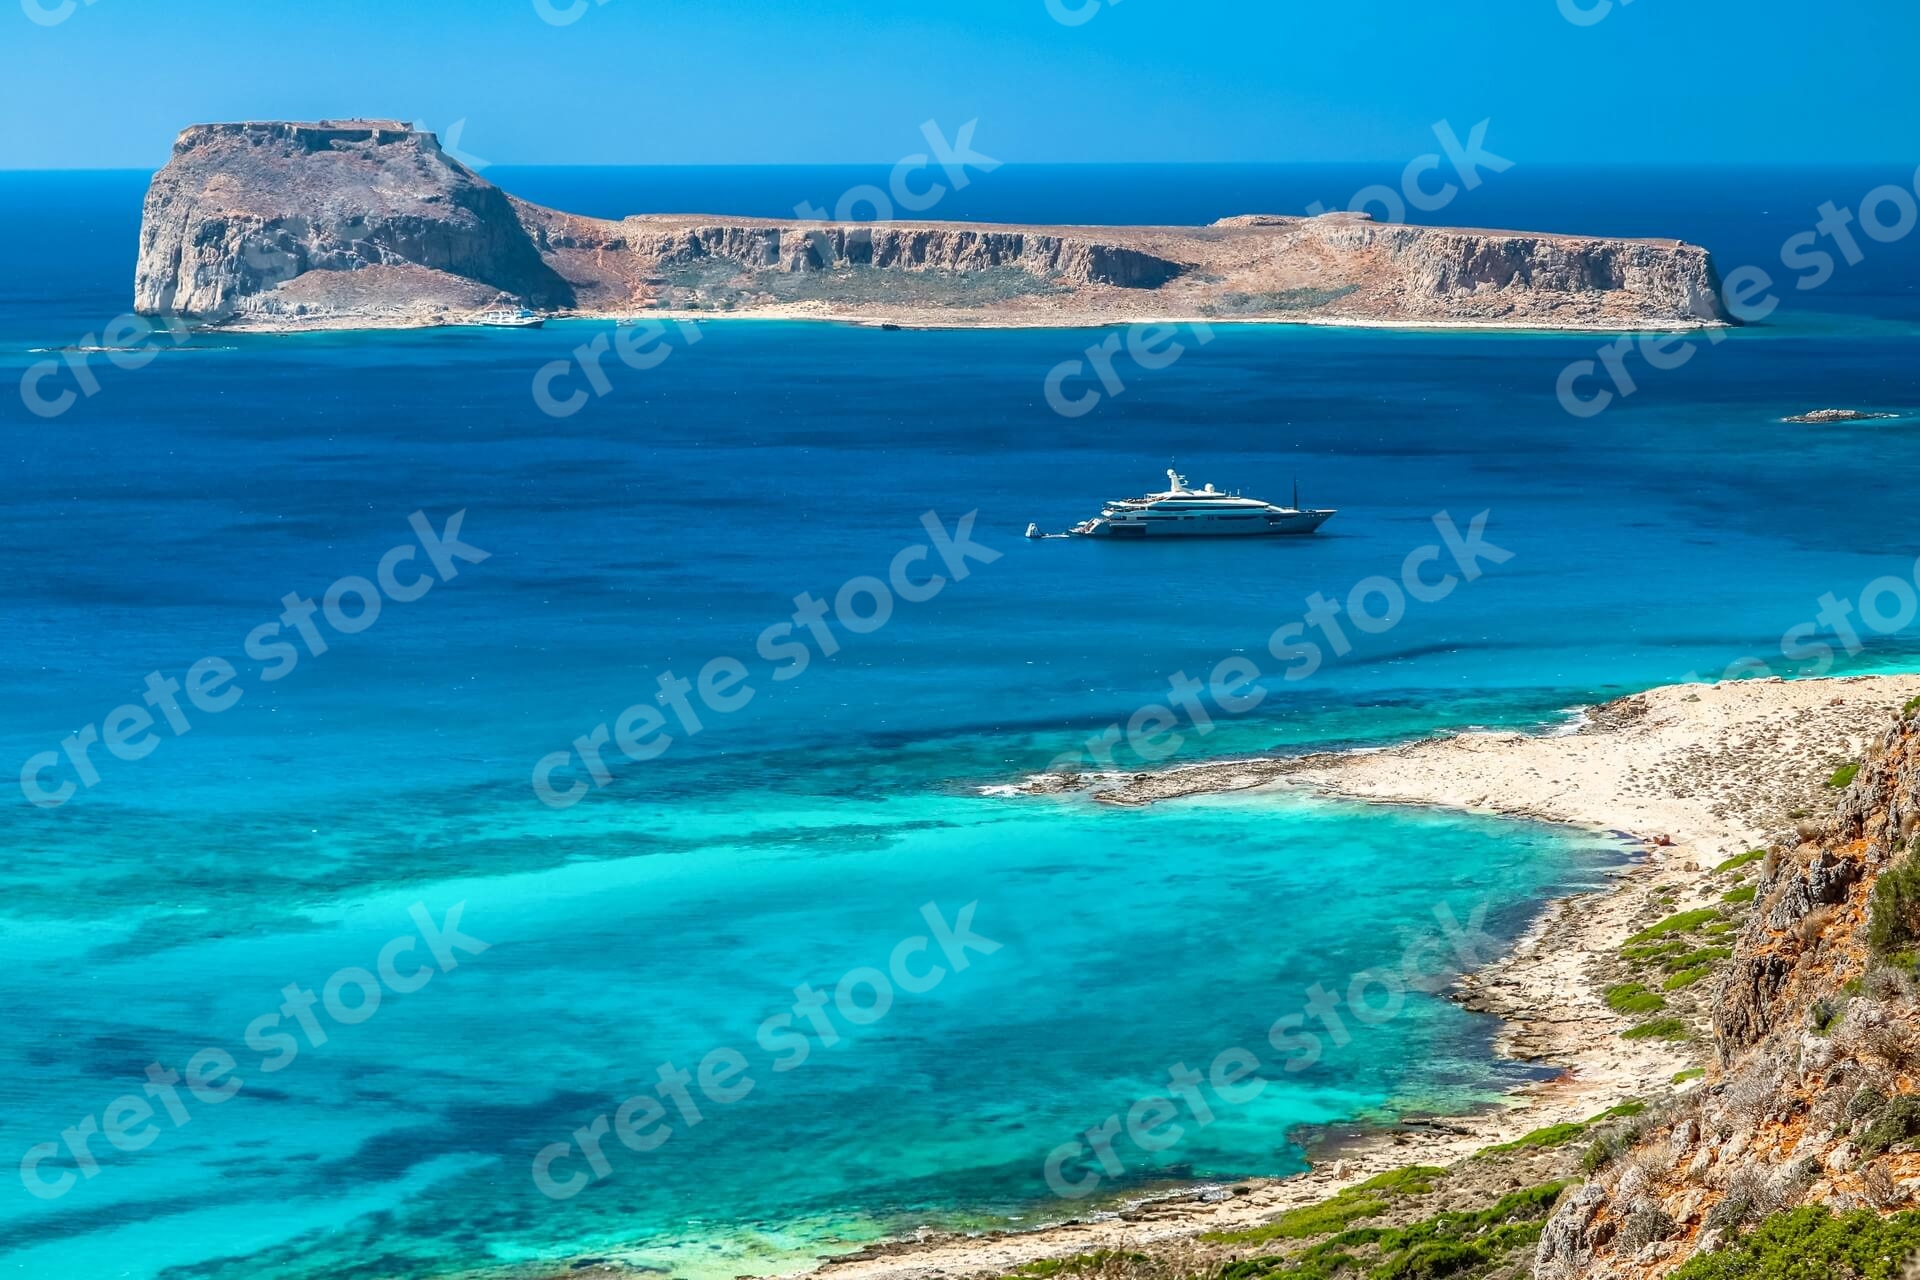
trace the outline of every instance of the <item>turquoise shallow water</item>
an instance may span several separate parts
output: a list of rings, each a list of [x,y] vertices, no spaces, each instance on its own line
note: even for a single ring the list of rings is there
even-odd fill
[[[1266,1034],[1313,986],[1398,960],[1444,907],[1508,939],[1545,897],[1594,882],[1620,854],[1602,835],[1250,794],[1123,812],[988,794],[1235,654],[1276,675],[1270,632],[1436,538],[1433,513],[1490,511],[1487,535],[1515,556],[1295,683],[1188,743],[1176,759],[1378,743],[1463,725],[1550,725],[1576,703],[1765,656],[1782,672],[1781,633],[1881,575],[1912,573],[1911,495],[1920,489],[1913,421],[1810,432],[1776,419],[1825,404],[1920,410],[1910,253],[1896,245],[1871,279],[1715,348],[1584,423],[1554,404],[1554,374],[1595,339],[1233,328],[1070,425],[1045,410],[1041,379],[1098,333],[881,333],[799,325],[723,324],[564,421],[533,409],[531,375],[598,330],[198,340],[135,371],[102,369],[102,391],[49,425],[1,401],[0,757],[21,762],[209,654],[234,661],[242,700],[134,763],[100,757],[100,782],[57,810],[0,804],[0,1129],[9,1163],[208,1046],[232,1051],[243,1088],[132,1154],[93,1141],[99,1173],[44,1201],[10,1177],[0,1197],[0,1265],[21,1276],[421,1276],[544,1257],[630,1256],[677,1274],[732,1275],[923,1223],[1008,1225],[1075,1211],[1044,1186],[1047,1153],[1227,1047],[1255,1052],[1268,1088],[1150,1159],[1133,1150],[1112,1186],[1296,1169],[1295,1127],[1474,1104],[1523,1074],[1490,1056],[1488,1024],[1425,995],[1291,1074]],[[0,365],[9,377],[124,306],[137,179],[53,178],[0,208],[60,213],[45,260],[9,262],[0,303]],[[1314,541],[1209,547],[1022,542],[1029,519],[1055,528],[1155,479],[1172,453],[1193,478],[1281,494],[1291,480],[1343,513]],[[408,513],[459,511],[487,558],[268,684],[243,642],[293,592],[316,595],[409,537]],[[921,539],[924,511],[978,512],[977,537],[1001,556],[780,683],[752,650],[760,630]],[[803,981],[824,986],[926,931],[921,904],[977,905],[977,931],[1003,945],[783,1074],[754,1036]],[[464,903],[463,928],[492,945],[267,1074],[246,1026],[413,928],[408,905]],[[755,700],[560,812],[533,797],[533,762],[719,654],[746,660]],[[562,1202],[533,1185],[536,1153],[718,1047],[743,1053],[757,1087],[645,1155],[608,1143],[609,1175]],[[1636,232],[1623,180],[1526,188],[1473,220]],[[1821,179],[1746,175],[1678,216],[1731,234],[1736,258]],[[1913,627],[1868,635],[1838,670],[1913,665]],[[1051,217],[1086,187],[1030,176]],[[705,192],[665,190],[657,207],[706,205]],[[46,1179],[82,1171],[64,1151],[39,1166]]]
[[[240,1027],[279,1006],[278,987],[373,958],[416,897],[467,903],[461,925],[490,948],[269,1075],[133,1159],[113,1161],[95,1185],[130,1225],[42,1243],[16,1222],[24,1264],[87,1267],[111,1241],[136,1242],[149,1268],[204,1259],[210,1237],[241,1256],[231,1275],[386,1274],[484,1258],[602,1250],[687,1270],[718,1240],[715,1275],[779,1259],[783,1227],[813,1247],[822,1231],[850,1240],[927,1223],[1012,1223],[1063,1210],[1041,1180],[1045,1152],[1165,1084],[1167,1068],[1246,1046],[1270,1066],[1269,1091],[1152,1159],[1134,1150],[1121,1184],[1299,1168],[1288,1130],[1408,1107],[1457,1108],[1524,1074],[1488,1061],[1488,1024],[1428,997],[1291,1076],[1265,1040],[1273,1019],[1300,1009],[1316,981],[1343,991],[1351,973],[1398,962],[1419,936],[1443,937],[1432,910],[1442,903],[1463,923],[1484,904],[1490,936],[1509,938],[1540,894],[1589,881],[1618,856],[1613,843],[1511,824],[1260,797],[1217,798],[1133,813],[924,793],[897,798],[765,799],[750,812],[682,805],[653,829],[689,848],[523,871],[457,873],[421,886],[335,897],[295,934],[283,923],[168,948],[94,935],[62,964],[48,962],[49,938],[9,940],[8,962],[32,962],[52,994],[82,984],[130,1015],[110,1030],[57,995],[23,1011],[42,1032],[28,1069],[35,1093],[57,1094],[70,1068],[61,1048],[83,1044],[107,1079],[119,1045],[199,1047],[182,1030],[240,1051]],[[1000,945],[864,1029],[836,1020],[847,1038],[782,1076],[753,1039],[760,1021],[792,1006],[791,987],[886,963],[898,941],[928,932],[918,908],[930,900],[952,915],[977,901],[973,931]],[[691,1065],[716,1046],[742,1049],[757,1087],[644,1156],[612,1147],[612,1176],[565,1203],[529,1194],[532,1151],[652,1083],[660,1061]],[[192,1207],[170,1189],[183,1174],[216,1177],[226,1197],[261,1201],[259,1213]],[[356,1193],[390,1212],[343,1223],[339,1196]],[[261,1251],[288,1231],[329,1230]]]

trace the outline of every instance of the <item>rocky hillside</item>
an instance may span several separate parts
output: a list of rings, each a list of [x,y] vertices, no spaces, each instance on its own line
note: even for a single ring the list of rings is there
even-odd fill
[[[405,306],[424,296],[485,301],[502,294],[538,307],[569,307],[575,302],[572,288],[542,259],[505,194],[445,155],[434,136],[395,122],[357,121],[340,124],[249,123],[193,126],[178,136],[171,161],[153,177],[145,202],[135,285],[135,308],[142,313],[174,313],[203,320],[225,320],[249,310],[270,311],[266,301],[278,287],[309,273],[348,273],[386,266],[384,293],[367,304]]]
[[[396,121],[206,124],[185,130],[147,194],[136,279],[136,309],[214,323],[288,328],[358,323],[433,324],[488,305],[522,304],[548,312],[623,315],[643,309],[758,313],[941,324],[1091,324],[1150,319],[1263,319],[1580,328],[1681,327],[1726,322],[1713,263],[1704,249],[1676,242],[1379,225],[1352,213],[1304,219],[1250,214],[1203,227],[1029,227],[927,222],[830,225],[714,216],[648,215],[615,221],[570,215],[514,199],[447,156],[433,136]]]
[[[1899,1277],[1920,1247],[1920,1213],[1897,1213],[1920,1187],[1920,1025],[1914,951],[1920,932],[1920,725],[1918,700],[1874,741],[1850,782],[1845,769],[1833,780],[1846,786],[1836,815],[1799,824],[1753,864],[1752,906],[1712,1001],[1713,1063],[1703,1084],[1648,1109],[1617,1149],[1600,1152],[1588,1181],[1563,1199],[1545,1229],[1534,1269],[1540,1280],[1677,1275],[1688,1280],[1737,1280],[1772,1276]]]

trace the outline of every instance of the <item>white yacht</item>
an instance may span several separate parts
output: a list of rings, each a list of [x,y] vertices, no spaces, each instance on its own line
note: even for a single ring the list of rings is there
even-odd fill
[[[1293,506],[1279,506],[1261,500],[1216,490],[1211,483],[1197,490],[1188,488],[1186,477],[1168,469],[1168,491],[1108,502],[1099,516],[1073,527],[1070,532],[1078,536],[1127,538],[1158,537],[1311,535],[1337,512],[1331,509],[1303,509],[1298,506],[1297,484]]]
[[[526,307],[515,308],[499,308],[479,313],[471,317],[466,323],[473,326],[515,328],[541,328],[545,319]]]

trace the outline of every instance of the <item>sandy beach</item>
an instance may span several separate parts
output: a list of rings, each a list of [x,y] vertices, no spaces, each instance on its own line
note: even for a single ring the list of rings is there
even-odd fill
[[[1464,1117],[1413,1120],[1391,1131],[1360,1133],[1321,1145],[1310,1172],[1291,1178],[1187,1189],[1030,1232],[970,1236],[936,1235],[877,1246],[821,1263],[834,1280],[904,1280],[999,1275],[1025,1263],[1103,1248],[1133,1247],[1259,1224],[1286,1209],[1314,1202],[1378,1173],[1416,1163],[1445,1165],[1543,1126],[1584,1119],[1629,1098],[1671,1088],[1675,1072],[1705,1064],[1699,1047],[1619,1039],[1633,1019],[1612,1012],[1602,999],[1626,937],[1662,916],[1718,901],[1714,865],[1786,831],[1833,802],[1825,780],[1908,700],[1920,695],[1920,674],[1789,681],[1775,679],[1663,687],[1583,711],[1574,731],[1550,734],[1478,733],[1424,740],[1381,751],[1216,763],[1150,773],[1073,781],[1044,776],[1019,789],[1035,794],[1077,791],[1095,803],[1150,804],[1187,796],[1255,788],[1307,788],[1324,796],[1521,816],[1620,832],[1639,841],[1643,852],[1606,890],[1553,902],[1509,956],[1459,981],[1452,996],[1468,1007],[1501,1017],[1500,1054],[1563,1068],[1552,1080],[1514,1091],[1499,1110]],[[1698,1004],[1679,1000],[1675,1012],[1704,1025]]]

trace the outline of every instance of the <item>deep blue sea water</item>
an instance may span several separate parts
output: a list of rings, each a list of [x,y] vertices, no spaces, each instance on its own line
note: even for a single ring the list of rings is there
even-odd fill
[[[1777,312],[1585,421],[1559,409],[1554,378],[1601,338],[1230,327],[1071,422],[1047,410],[1041,381],[1100,332],[902,332],[716,320],[648,372],[607,361],[610,390],[564,420],[534,407],[533,373],[602,330],[573,322],[530,331],[198,337],[132,371],[95,362],[100,390],[51,421],[28,415],[12,389],[23,370],[127,308],[144,174],[0,175],[0,762],[23,762],[208,655],[236,664],[241,701],[131,763],[93,749],[101,780],[56,810],[0,801],[0,1151],[6,1165],[209,1046],[233,1052],[244,1087],[130,1154],[93,1139],[98,1173],[43,1201],[10,1174],[0,1195],[0,1268],[26,1276],[422,1276],[538,1259],[633,1258],[688,1277],[774,1270],[832,1247],[926,1224],[1012,1226],[1075,1213],[1041,1179],[1048,1152],[1227,1047],[1254,1050],[1268,1087],[1149,1160],[1133,1149],[1117,1186],[1298,1169],[1300,1127],[1484,1102],[1528,1069],[1493,1059],[1489,1024],[1427,995],[1291,1074],[1266,1041],[1273,1020],[1435,932],[1437,906],[1510,939],[1545,897],[1596,881],[1621,855],[1602,833],[1247,794],[1126,811],[992,794],[1229,656],[1268,672],[1266,701],[1187,740],[1176,762],[1257,750],[1363,746],[1466,725],[1550,725],[1571,705],[1764,657],[1782,674],[1781,633],[1881,575],[1912,575],[1920,472],[1920,236],[1883,246]],[[1902,172],[1539,171],[1517,166],[1433,220],[1693,239],[1731,266],[1777,263],[1782,239]],[[952,196],[941,217],[1184,223],[1336,203],[1382,174],[1350,169],[1002,169]],[[940,591],[782,683],[753,649],[762,630],[921,541],[923,513],[978,514],[974,537],[1001,554]],[[1157,483],[1170,455],[1193,479],[1340,507],[1321,537],[1256,545],[1128,546],[1022,540]],[[243,643],[292,594],[314,596],[455,511],[486,558],[267,684]],[[1442,509],[1514,555],[1294,683],[1266,650],[1272,630],[1431,542]],[[782,1074],[754,1040],[762,1021],[921,933],[929,901],[1002,945]],[[247,1024],[411,930],[415,901],[492,945],[434,979],[267,1074]],[[683,209],[775,215],[876,177],[863,170],[495,170],[488,175],[525,197],[597,214]],[[718,656],[743,659],[755,698],[561,811],[534,797],[533,763]],[[561,1202],[535,1189],[534,1154],[714,1048],[742,1049],[757,1087],[644,1155],[607,1140],[610,1175]],[[1876,636],[1836,670],[1914,666],[1913,627]],[[1892,422],[1813,430],[1777,419],[1830,404],[1905,414]],[[38,1166],[47,1181],[80,1169],[64,1149]]]

